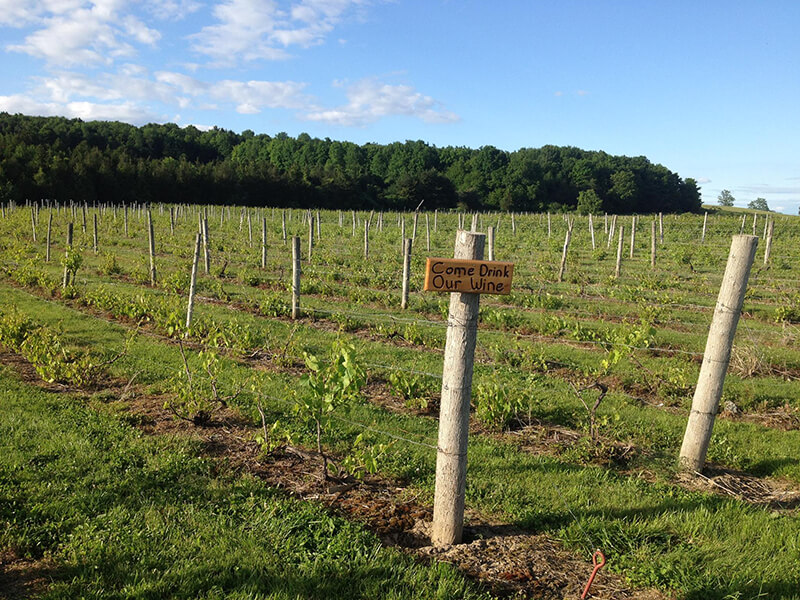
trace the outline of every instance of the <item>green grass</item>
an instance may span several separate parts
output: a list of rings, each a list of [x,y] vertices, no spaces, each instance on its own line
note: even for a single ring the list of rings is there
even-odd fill
[[[119,418],[91,410],[78,400],[41,391],[16,382],[5,369],[0,370],[0,548],[12,548],[25,557],[49,556],[56,565],[46,599],[75,598],[232,598],[485,598],[446,564],[421,564],[393,550],[382,548],[378,540],[360,526],[332,516],[315,504],[293,500],[254,479],[229,475],[197,456],[197,448],[186,440],[144,437]]]

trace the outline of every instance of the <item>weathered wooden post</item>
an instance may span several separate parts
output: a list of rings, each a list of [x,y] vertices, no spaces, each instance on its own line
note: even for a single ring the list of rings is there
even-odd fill
[[[704,243],[706,235],[707,227],[708,214],[707,210],[704,214],[704,218],[703,223],[701,237],[701,243]]]
[[[196,288],[197,271],[198,267],[202,235],[199,231],[196,235],[196,237],[190,281],[189,295],[187,309],[187,313],[185,327],[186,331],[184,336],[188,336],[191,324],[193,312],[193,307]]]
[[[35,244],[37,240],[36,223],[36,219],[35,208],[31,205],[30,211],[32,231],[32,240]]]
[[[429,216],[426,212],[425,216],[426,234],[426,251],[430,253],[430,229]]]
[[[174,237],[175,219],[175,211],[174,207],[170,206],[169,210],[170,222],[170,235]]]
[[[50,263],[51,253],[51,237],[53,217],[52,207],[49,211],[48,224],[46,239],[46,252],[45,261]]]
[[[495,237],[494,233],[495,233],[493,226],[488,226],[487,231],[488,258],[489,261],[494,261],[494,245]]]
[[[481,263],[486,237],[482,234],[460,230],[456,233],[455,258],[450,264],[452,276],[446,275],[448,259],[427,258],[425,290],[451,291],[443,370],[437,454],[433,523],[431,538],[433,545],[441,546],[459,543],[462,537],[465,499],[470,400],[479,311],[480,293],[509,293],[514,268],[512,263],[482,263],[484,267],[492,266],[494,277],[477,277],[483,271]]]
[[[251,215],[249,210],[247,210],[247,215],[248,237],[248,244],[250,248],[252,248],[253,242],[252,228],[252,224]]]
[[[547,214],[547,234],[549,240],[551,237],[551,216],[549,212]]]
[[[406,310],[408,306],[409,291],[410,285],[410,278],[411,256],[413,241],[411,238],[406,238],[404,242],[403,269],[402,284],[401,309]]]
[[[746,213],[742,215],[742,220],[739,233],[742,234],[746,223]]]
[[[588,217],[591,240],[592,250],[596,250],[596,244],[594,227],[593,222],[593,217],[591,213],[590,213]]]
[[[369,221],[365,220],[364,223],[364,248],[363,252],[365,261],[369,259]]]
[[[301,269],[300,258],[300,236],[292,236],[292,286],[291,315],[293,320],[298,319],[300,315],[300,285]]]
[[[771,248],[773,239],[774,223],[774,219],[768,219],[768,226],[765,243],[764,261],[764,265],[768,264],[771,252]]]
[[[620,277],[622,256],[623,245],[624,239],[624,226],[620,224],[619,230],[619,234],[617,254],[616,260],[615,275],[616,279]]]
[[[630,249],[629,256],[632,260],[634,257],[635,241],[636,233],[637,217],[634,215],[632,218],[631,230],[630,245]]]
[[[262,217],[262,241],[261,264],[261,268],[266,270],[267,262],[267,221],[266,217]]]
[[[98,252],[98,219],[97,214],[95,211],[93,214],[93,250],[96,255]]]
[[[568,249],[570,242],[571,238],[572,226],[571,221],[568,226],[563,247],[561,260],[557,280],[559,284],[563,281],[563,276],[565,271]]]
[[[70,277],[68,262],[69,257],[72,250],[73,240],[73,223],[69,221],[67,231],[67,236],[65,254],[65,258],[66,256],[64,271],[62,284],[62,288],[66,288],[69,284],[69,275]]]
[[[307,260],[310,262],[312,258],[314,242],[314,222],[313,218],[309,213],[308,222],[308,251]]]
[[[752,231],[752,235],[756,236],[757,222],[757,213],[754,213],[753,216]]]
[[[473,213],[472,218],[471,231],[476,232],[478,229],[478,215],[477,213]]]
[[[513,235],[517,234],[516,233],[516,229],[515,214],[513,211],[511,214],[512,234]]]
[[[129,235],[128,226],[128,209],[127,205],[123,204],[124,222],[124,232],[126,239]]]
[[[743,303],[750,271],[754,259],[758,241],[757,236],[735,235],[732,240],[730,252],[711,324],[698,380],[680,453],[680,465],[688,471],[699,472],[703,469],[714,423],[722,393],[725,376],[729,362],[734,338]]]
[[[204,272],[207,276],[210,272],[210,245],[208,225],[208,221],[206,217],[202,217],[201,224],[201,228],[203,241],[204,261]]]
[[[651,264],[651,269],[654,269],[656,265],[656,223],[654,219],[651,223],[651,256],[650,260]]]
[[[417,232],[418,220],[419,213],[415,211],[413,218],[412,233],[411,240],[412,238],[412,246],[415,241]]]
[[[150,282],[155,287],[157,280],[155,257],[155,252],[154,231],[151,212],[148,207],[148,219],[149,245],[150,267]]]
[[[282,209],[282,240],[284,245],[285,245],[287,240],[286,219],[286,211]]]
[[[617,215],[612,215],[610,227],[608,233],[607,244],[607,248],[610,248],[610,244],[613,239],[615,232],[616,225]]]

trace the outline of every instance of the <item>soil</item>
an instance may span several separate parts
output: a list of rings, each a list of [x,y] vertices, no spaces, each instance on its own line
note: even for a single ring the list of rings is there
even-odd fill
[[[47,558],[35,560],[22,557],[10,549],[0,550],[0,600],[21,600],[40,596],[47,590],[56,566]]]

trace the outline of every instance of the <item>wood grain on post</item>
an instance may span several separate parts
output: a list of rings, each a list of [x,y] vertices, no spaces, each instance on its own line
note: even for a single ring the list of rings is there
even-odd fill
[[[413,241],[411,238],[406,238],[404,242],[403,269],[402,284],[401,309],[405,310],[408,306],[409,291],[410,285],[410,276],[411,256]]]
[[[619,278],[621,271],[622,252],[623,248],[624,236],[624,227],[622,224],[619,228],[619,234],[617,254],[616,260],[615,273],[615,277]]]
[[[723,385],[746,290],[751,267],[753,263],[758,242],[757,236],[735,235],[732,240],[731,248],[711,324],[698,380],[680,453],[680,467],[693,472],[699,472],[703,469],[714,423],[723,389]]]
[[[266,217],[262,217],[262,241],[261,264],[261,268],[266,270],[267,262],[267,221]]]
[[[651,255],[650,259],[651,265],[651,269],[654,269],[656,265],[656,223],[654,219],[651,224]]]
[[[300,314],[300,279],[301,275],[300,252],[300,236],[292,236],[292,286],[291,315],[292,319],[298,319]]]
[[[147,216],[148,214],[148,237],[149,245],[150,267],[150,281],[151,285],[156,285],[157,279],[155,257],[155,252],[154,231],[151,212],[148,208]]]
[[[45,261],[50,263],[51,253],[51,239],[53,216],[52,207],[49,211],[48,225],[46,239],[46,254]]]
[[[433,522],[431,541],[435,547],[459,543],[462,538],[466,480],[469,415],[475,349],[477,337],[480,295],[467,293],[451,293],[444,360],[439,425]],[[481,260],[484,253],[485,235],[461,230],[457,232],[454,258]]]
[[[67,231],[67,240],[65,254],[68,260],[70,253],[72,249],[73,241],[73,223],[69,221]],[[69,283],[69,272],[68,265],[65,263],[62,285],[63,288],[66,288]]]
[[[197,271],[198,267],[202,235],[198,232],[196,237],[190,281],[189,296],[188,300],[186,321],[185,326],[186,330],[185,334],[187,337],[190,328],[193,312],[193,307],[196,288]]]
[[[769,219],[768,229],[767,230],[765,244],[764,260],[763,264],[766,265],[768,264],[771,252],[771,248],[773,239],[774,225],[774,219]]]

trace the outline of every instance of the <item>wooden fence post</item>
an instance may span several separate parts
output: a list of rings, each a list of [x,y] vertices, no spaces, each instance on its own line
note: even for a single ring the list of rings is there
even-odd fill
[[[619,236],[617,254],[616,260],[615,275],[616,279],[620,277],[622,256],[623,245],[624,239],[624,226],[620,224],[619,231]]]
[[[301,275],[300,252],[300,236],[292,236],[292,290],[291,315],[292,319],[298,319],[300,315],[300,279]]]
[[[401,302],[401,309],[406,310],[408,306],[409,291],[410,285],[410,278],[411,256],[413,241],[411,238],[406,238],[404,242],[403,269],[402,291]]]
[[[654,269],[656,265],[656,222],[654,219],[651,224],[651,256],[650,260],[651,264],[651,269]]]
[[[96,255],[98,252],[98,219],[97,214],[95,211],[93,214],[93,250]]]
[[[773,239],[774,223],[774,219],[768,219],[768,225],[765,242],[764,263],[762,264],[766,265],[768,264],[771,252],[771,248]]]
[[[46,243],[46,254],[45,261],[50,263],[51,253],[51,237],[53,217],[52,207],[49,211],[48,226],[47,230]]]
[[[68,258],[72,250],[73,240],[73,223],[69,221],[67,231],[67,241],[66,245],[65,256]],[[65,264],[62,284],[62,288],[66,288],[70,281],[69,278],[69,269],[67,264]]]
[[[261,264],[261,268],[266,270],[267,262],[267,218],[262,216],[262,241]]]
[[[364,248],[363,252],[365,261],[369,259],[369,227],[370,229],[369,221],[365,220],[364,223]]]
[[[456,292],[450,294],[450,301],[443,370],[437,454],[433,522],[431,540],[435,547],[459,543],[462,537],[465,500],[468,431],[474,357],[477,335],[480,295]],[[461,230],[457,232],[454,258],[482,260],[485,242],[485,235]]]
[[[189,295],[187,308],[186,325],[185,323],[186,330],[185,334],[187,337],[190,328],[193,312],[193,306],[196,288],[197,270],[198,266],[202,234],[198,232],[196,236],[190,281]]]
[[[569,222],[566,234],[562,252],[562,256],[561,260],[557,280],[560,284],[563,280],[563,276],[565,271],[568,248],[570,243],[571,238],[572,226],[572,222]]]
[[[208,221],[206,217],[201,217],[201,229],[203,242],[204,260],[204,272],[207,276],[210,271],[210,249],[209,251],[210,242],[209,238]]]
[[[735,235],[732,240],[730,252],[709,331],[707,342],[680,453],[680,465],[688,471],[700,472],[703,468],[730,358],[734,338],[744,299],[751,267],[753,263],[758,242],[757,236]]]
[[[150,282],[155,287],[157,280],[155,257],[155,252],[154,231],[151,212],[148,207],[148,229],[150,265]]]
[[[494,254],[495,230],[493,226],[488,226],[487,231],[488,256],[488,260],[495,261]]]
[[[635,241],[636,233],[637,217],[634,215],[632,218],[631,230],[630,245],[630,249],[629,256],[632,260],[634,257]]]
[[[707,228],[708,214],[707,210],[704,214],[704,218],[703,223],[701,237],[701,243],[704,243],[706,235]]]
[[[596,244],[594,227],[592,214],[590,213],[588,217],[589,223],[589,227],[591,239],[592,251],[596,250]]]

